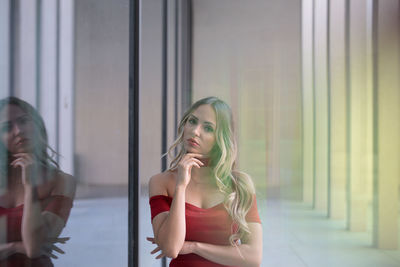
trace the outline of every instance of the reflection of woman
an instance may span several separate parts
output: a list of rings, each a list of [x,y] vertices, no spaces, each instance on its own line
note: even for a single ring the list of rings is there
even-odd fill
[[[47,133],[42,119],[36,110],[29,104],[15,97],[11,97],[0,100],[0,225],[4,226],[0,230],[0,266],[53,266],[50,257],[56,258],[55,252],[64,253],[54,244],[66,242],[67,238],[58,238],[68,218],[75,191],[75,183],[73,177],[62,172],[56,162],[49,156],[48,151]]]
[[[174,258],[169,266],[260,266],[262,254],[262,230],[256,204],[254,189],[251,179],[245,174],[235,169],[236,151],[236,145],[233,132],[231,111],[228,105],[215,97],[209,97],[198,101],[185,113],[179,125],[178,138],[169,151],[179,148],[179,153],[172,162],[169,170],[152,177],[149,184],[150,201],[154,238],[148,238],[159,246],[151,253],[162,252],[157,258],[164,256]]]

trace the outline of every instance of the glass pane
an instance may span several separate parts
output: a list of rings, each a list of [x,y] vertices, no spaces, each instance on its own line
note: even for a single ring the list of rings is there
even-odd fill
[[[107,1],[60,1],[44,0],[40,1],[1,1],[1,19],[0,34],[5,42],[1,44],[0,54],[8,57],[1,65],[1,90],[0,121],[2,129],[1,150],[0,219],[0,266],[22,261],[25,266],[128,266],[128,138],[129,0]],[[45,246],[54,242],[65,254],[55,250],[48,254]],[[25,176],[21,170],[30,163],[32,167]],[[11,94],[17,98],[3,100]],[[70,238],[67,240],[53,238],[58,236]]]
[[[367,265],[374,262],[380,265],[395,265],[392,255],[398,256],[398,170],[391,163],[398,161],[398,149],[392,150],[385,144],[389,126],[397,135],[398,129],[398,81],[393,71],[398,71],[398,1],[388,1],[384,4],[373,1],[268,1],[210,0],[172,1],[167,4],[167,12],[163,14],[163,1],[153,0],[142,4],[142,55],[141,92],[142,96],[141,153],[141,222],[142,266],[158,266],[149,254],[153,247],[144,238],[152,234],[148,206],[147,184],[151,176],[161,171],[162,140],[165,135],[169,146],[177,136],[176,126],[184,110],[184,95],[191,95],[191,103],[208,96],[216,96],[228,103],[232,109],[238,145],[238,168],[251,176],[256,186],[257,202],[263,228],[263,258],[261,266],[317,266],[328,263],[332,265]],[[386,246],[392,249],[390,256],[378,249]],[[377,160],[386,155],[392,155],[392,160]],[[188,9],[183,9],[182,2],[190,3]],[[164,102],[167,106],[167,114],[161,109]],[[378,151],[392,151],[380,155]],[[189,44],[184,40],[188,35],[190,40]],[[167,91],[166,97],[162,93],[163,88]],[[189,24],[185,19],[190,16]],[[388,15],[379,16],[389,11]]]

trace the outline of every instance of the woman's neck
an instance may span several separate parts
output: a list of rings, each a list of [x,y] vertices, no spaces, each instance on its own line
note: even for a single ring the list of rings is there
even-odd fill
[[[209,167],[205,167],[197,168],[193,167],[191,171],[191,181],[195,184],[206,184],[214,186],[215,184],[215,178],[214,180],[212,169]]]

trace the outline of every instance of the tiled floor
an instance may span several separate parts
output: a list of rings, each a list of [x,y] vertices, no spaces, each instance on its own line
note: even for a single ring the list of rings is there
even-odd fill
[[[264,250],[262,266],[281,266],[288,267],[307,266],[311,267],[328,266],[352,267],[360,266],[383,267],[400,266],[400,250],[380,250],[372,248],[370,226],[368,232],[354,233],[345,230],[345,222],[327,219],[324,214],[315,210],[303,203],[284,202],[268,199],[270,200],[259,200],[259,208],[263,223]],[[111,266],[127,266],[127,246],[128,220],[127,213],[128,205],[126,197],[117,197],[113,198],[79,199],[75,201],[71,216],[62,236],[70,236],[71,240],[66,244],[61,246],[67,253],[54,261],[55,267],[92,266],[100,267]],[[140,213],[142,217],[140,228],[142,240],[146,236],[151,235],[151,230],[147,200],[143,196]],[[141,255],[141,267],[160,266],[160,261],[156,261],[149,253],[153,247],[145,241],[141,241],[140,251]]]

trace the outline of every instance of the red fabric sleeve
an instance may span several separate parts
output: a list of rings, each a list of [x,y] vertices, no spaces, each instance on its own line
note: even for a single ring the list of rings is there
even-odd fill
[[[157,215],[162,212],[168,211],[170,210],[170,206],[172,202],[172,198],[169,197],[164,195],[155,195],[157,196],[152,196],[149,200],[149,202],[151,210],[151,221]]]
[[[251,207],[246,216],[246,221],[248,222],[252,222],[261,223],[261,221],[259,215],[257,205],[256,195],[253,195],[253,202]]]
[[[65,196],[59,195],[54,195],[56,196],[51,196],[51,200],[47,205],[44,210],[47,211],[51,212],[57,215],[62,218],[65,222],[67,222],[70,212],[71,209],[73,205],[73,200],[70,198]]]

